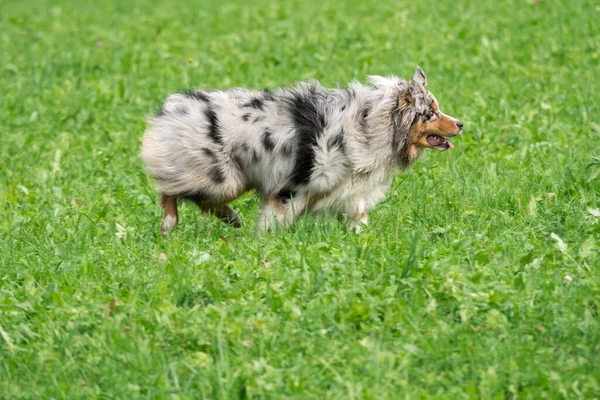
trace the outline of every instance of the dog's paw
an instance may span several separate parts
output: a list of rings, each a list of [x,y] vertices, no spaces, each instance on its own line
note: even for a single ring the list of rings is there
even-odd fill
[[[355,233],[359,234],[364,230],[362,229],[368,225],[368,218],[367,213],[363,212],[354,218],[349,219],[349,225],[350,229],[354,231]]]
[[[349,226],[350,230],[355,233],[358,234],[362,233],[367,224],[359,221],[358,222],[352,223]]]
[[[162,236],[164,237],[166,236],[174,230],[177,225],[178,222],[176,217],[170,216],[165,216],[160,226],[160,231]]]
[[[351,227],[351,230],[356,234],[360,234],[363,230],[363,226],[359,223]]]

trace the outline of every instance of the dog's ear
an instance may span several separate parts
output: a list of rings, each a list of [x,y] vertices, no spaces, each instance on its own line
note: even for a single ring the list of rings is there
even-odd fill
[[[417,65],[416,71],[412,79],[415,82],[423,86],[427,86],[427,78],[423,70],[418,66]]]

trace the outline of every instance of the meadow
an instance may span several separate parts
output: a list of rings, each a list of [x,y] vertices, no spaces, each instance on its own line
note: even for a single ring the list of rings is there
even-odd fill
[[[227,399],[252,398],[343,399],[515,399],[600,398],[600,94],[600,6],[595,0],[485,1],[294,0],[287,2],[106,0],[92,3],[54,0],[2,0],[0,10],[0,399]],[[159,235],[161,212],[153,182],[146,176],[138,154],[146,120],[168,94],[190,88],[274,88],[314,77],[328,87],[375,74],[411,77],[417,64],[423,67],[443,110],[465,122],[464,134],[453,141],[455,150],[427,153],[412,170],[397,176],[387,197],[370,216],[370,225],[359,235],[349,232],[343,220],[307,216],[286,232],[260,233],[257,228],[258,199],[250,193],[232,203],[246,226],[234,229],[186,204],[180,207],[181,226],[166,240]]]

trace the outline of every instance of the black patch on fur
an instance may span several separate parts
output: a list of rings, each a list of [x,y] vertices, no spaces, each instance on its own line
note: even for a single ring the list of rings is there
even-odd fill
[[[272,138],[273,132],[268,129],[263,133],[262,137],[262,141],[263,145],[268,152],[272,152],[275,146],[275,144]]]
[[[250,114],[248,113],[244,114],[242,117],[243,121],[247,122],[249,120],[250,116]]]
[[[192,192],[188,192],[177,195],[177,197],[179,197],[185,200],[191,201],[197,204],[199,204],[205,202],[210,202],[212,198],[207,192],[200,190]]]
[[[258,163],[260,159],[257,151],[256,150],[252,150],[252,162],[254,163]]]
[[[208,121],[209,127],[208,136],[215,142],[222,145],[222,138],[220,132],[219,122],[216,113],[212,107],[208,106],[204,111],[205,116]]]
[[[291,157],[293,153],[293,146],[291,142],[285,142],[281,147],[281,154],[287,157]]]
[[[317,144],[317,140],[323,133],[325,126],[325,117],[323,113],[319,108],[318,93],[313,92],[305,95],[297,93],[292,98],[289,103],[289,111],[292,115],[298,141],[296,150],[295,163],[291,178],[294,183],[299,184],[306,184],[310,179],[315,161],[315,153],[314,148]]]
[[[262,100],[258,98],[254,98],[251,100],[242,107],[247,107],[256,109],[262,111],[264,111],[264,105]]]
[[[346,105],[343,105],[341,108],[342,113],[344,110],[345,112],[346,106]]]
[[[219,166],[215,166],[210,169],[209,174],[210,179],[216,184],[221,184],[224,182],[225,178],[224,174],[220,167]]]
[[[264,99],[267,101],[274,101],[275,99],[273,95],[271,90],[267,88],[266,88],[262,91]]]
[[[186,90],[181,93],[181,94],[189,98],[191,98],[199,101],[210,102],[210,100],[208,96],[203,91],[197,90]]]
[[[327,150],[330,151],[334,148],[340,149],[339,150],[343,153],[345,153],[345,148],[343,138],[344,140],[344,132],[342,128],[339,133],[329,138],[327,144]]]
[[[277,193],[276,198],[285,204],[287,202],[293,197],[295,196],[295,192],[289,189],[285,188],[283,189]]]
[[[259,116],[255,118],[253,122],[254,123],[260,122],[264,120],[267,117],[263,116]]]
[[[215,153],[211,150],[207,148],[202,148],[203,153],[208,157],[214,160],[216,157]]]
[[[363,109],[361,116],[363,120],[367,118],[368,117],[371,110],[371,106],[369,105]]]

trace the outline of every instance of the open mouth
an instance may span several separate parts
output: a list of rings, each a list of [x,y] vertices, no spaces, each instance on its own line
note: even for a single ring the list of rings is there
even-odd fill
[[[437,150],[443,151],[449,149],[454,148],[453,144],[446,138],[438,135],[430,135],[426,137],[428,144],[433,148]]]

